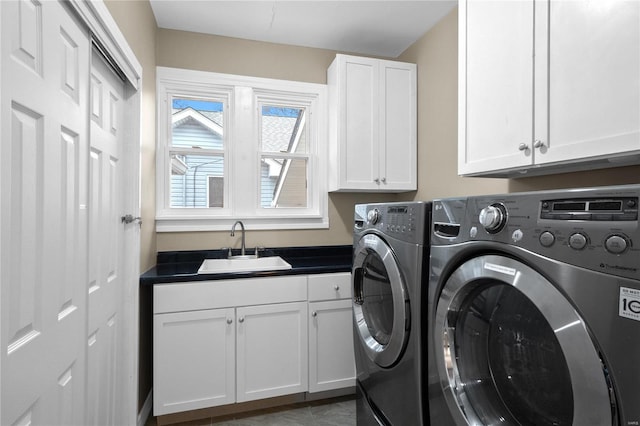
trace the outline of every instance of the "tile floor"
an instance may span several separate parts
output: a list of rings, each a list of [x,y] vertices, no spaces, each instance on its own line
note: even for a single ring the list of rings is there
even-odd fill
[[[302,426],[356,426],[356,418],[355,396],[344,397],[268,409],[255,412],[239,414],[211,419],[206,419],[184,423],[177,423],[170,426]],[[145,426],[156,426],[155,418],[149,418]]]

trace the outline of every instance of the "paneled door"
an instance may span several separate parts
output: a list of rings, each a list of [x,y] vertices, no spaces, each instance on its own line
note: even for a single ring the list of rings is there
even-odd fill
[[[79,25],[68,11],[57,2],[11,1],[1,3],[1,95],[0,200],[1,346],[1,425],[62,425],[83,424],[85,417],[85,361],[87,296],[86,283],[87,236],[86,231],[88,202],[86,177],[88,140],[87,106],[90,46],[88,32]]]
[[[122,130],[124,102],[124,83],[113,71],[100,53],[93,49],[91,57],[91,72],[89,86],[89,178],[88,233],[89,237],[88,254],[88,323],[87,390],[88,424],[120,424],[116,417],[119,412],[114,408],[122,406],[116,399],[121,395],[118,391],[124,383],[121,351],[127,350],[123,345],[123,282],[121,273],[123,261],[123,227],[119,214],[122,210]]]
[[[131,97],[125,99],[125,84],[92,46],[89,29],[68,8],[70,3],[54,1],[21,0],[0,2],[0,325],[0,425],[130,425],[135,415],[135,381],[133,377],[137,348],[132,346],[137,311],[132,308],[131,293],[133,262],[124,247],[135,247],[132,226],[121,223],[125,203],[138,188],[134,184],[125,188],[123,174],[136,175],[131,170],[132,161],[124,161],[122,153],[132,151],[130,145],[138,142],[124,134],[123,127],[130,131],[137,119],[130,120],[123,126]]]

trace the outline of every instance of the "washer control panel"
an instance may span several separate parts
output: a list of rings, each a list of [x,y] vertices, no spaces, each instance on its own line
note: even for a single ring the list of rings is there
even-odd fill
[[[368,230],[376,230],[385,235],[393,237],[404,241],[423,244],[430,220],[431,208],[431,204],[424,202],[416,202],[400,203],[394,202],[392,203],[381,203],[357,205],[355,209],[355,215],[354,232],[362,232]]]
[[[487,196],[467,197],[465,218],[460,222],[459,236],[449,239],[450,243],[466,241],[493,241],[520,247],[559,261],[611,274],[640,279],[640,230],[639,223],[640,185],[622,185],[617,186],[558,191],[545,191]],[[447,201],[435,201],[434,206],[434,224],[445,230],[444,225],[436,223],[439,204],[446,211]]]

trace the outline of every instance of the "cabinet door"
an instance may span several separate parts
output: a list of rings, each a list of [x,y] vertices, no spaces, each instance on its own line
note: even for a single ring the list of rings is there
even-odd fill
[[[241,402],[308,391],[307,314],[307,302],[294,302],[290,303],[243,307],[237,309],[237,402]]]
[[[460,0],[459,5],[459,103],[458,167],[459,174],[473,174],[488,171],[523,167],[532,164],[533,106],[533,38],[534,2],[509,1]]]
[[[235,337],[234,308],[160,314],[154,315],[154,393],[154,416],[221,405],[235,402]]]
[[[380,138],[379,157],[379,190],[384,191],[413,190],[417,189],[417,75],[415,64],[390,61],[380,61],[380,93],[379,118],[378,122]]]
[[[355,365],[353,341],[352,308],[350,299],[309,303],[310,318],[309,331],[309,392],[316,392],[355,386]]]
[[[544,35],[546,39],[536,43],[536,76],[548,77],[548,100],[546,90],[537,91],[536,105],[544,109],[536,112],[536,138],[546,145],[535,152],[535,163],[540,164],[601,156],[616,155],[640,150],[640,1],[550,1],[547,8],[540,8],[548,14],[536,20],[536,33]]]
[[[338,63],[338,70],[342,75],[341,83],[338,90],[338,94],[341,105],[339,120],[339,136],[341,155],[340,162],[341,186],[349,188],[377,190],[379,177],[379,152],[378,101],[379,69],[377,60],[368,58],[341,56]]]

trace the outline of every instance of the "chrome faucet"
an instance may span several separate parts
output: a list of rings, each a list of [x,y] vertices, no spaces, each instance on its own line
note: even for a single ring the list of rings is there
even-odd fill
[[[236,221],[233,225],[232,227],[230,236],[235,236],[235,231],[236,225],[240,224],[242,234],[241,237],[241,255],[245,257],[245,229],[244,224],[240,221]]]

